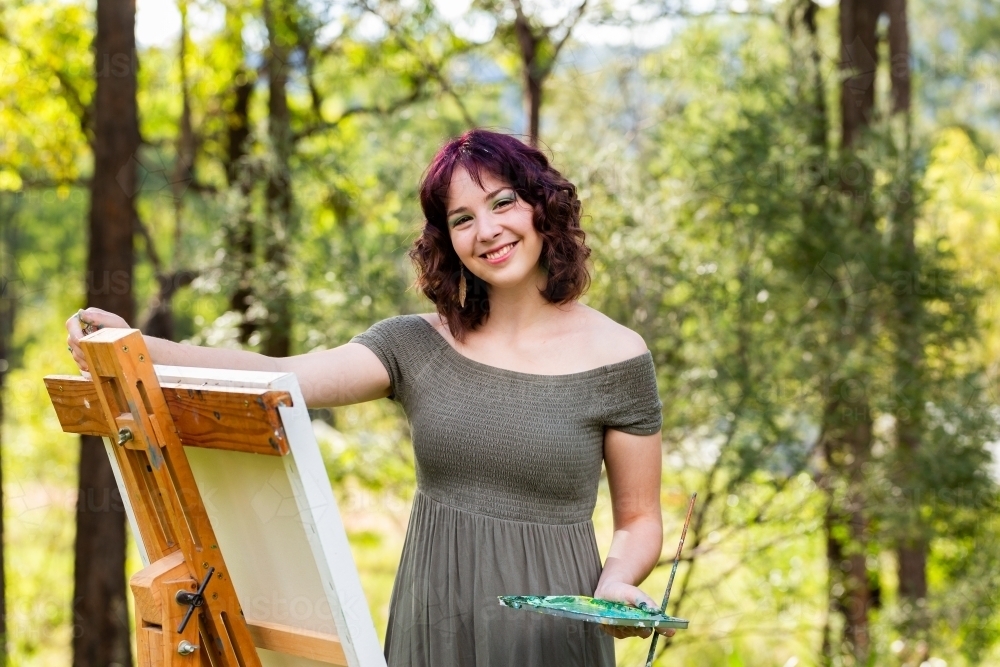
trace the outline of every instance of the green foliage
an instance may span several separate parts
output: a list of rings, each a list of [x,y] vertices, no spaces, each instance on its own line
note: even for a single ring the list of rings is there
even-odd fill
[[[892,122],[877,122],[851,162],[833,150],[836,132],[818,123],[809,45],[780,21],[710,18],[687,21],[666,46],[642,51],[571,43],[559,56],[544,97],[542,141],[555,162],[580,189],[593,272],[585,302],[642,334],[656,361],[664,407],[664,558],[670,560],[688,492],[699,489],[701,501],[670,610],[693,620],[656,664],[819,665],[829,599],[823,518],[829,498],[846,498],[847,486],[818,487],[826,464],[817,453],[828,397],[839,396],[846,407],[841,423],[871,417],[876,428],[863,482],[869,520],[868,575],[881,586],[882,607],[871,611],[876,664],[902,664],[914,643],[899,631],[893,547],[916,508],[932,543],[929,572],[933,654],[957,665],[995,662],[998,642],[996,487],[986,443],[995,440],[1000,328],[995,306],[1000,282],[1000,227],[994,179],[999,163],[989,126],[953,127],[935,97],[945,75],[975,86],[982,71],[919,69],[921,102],[937,115],[918,121],[911,146]],[[165,266],[196,268],[198,279],[173,299],[178,336],[198,344],[239,345],[240,315],[228,309],[240,277],[231,237],[246,218],[258,241],[248,276],[256,296],[250,316],[266,317],[265,296],[280,286],[292,295],[292,350],[299,353],[339,345],[381,318],[432,308],[414,289],[408,250],[422,222],[416,194],[422,172],[441,143],[473,124],[499,128],[519,125],[519,75],[508,32],[478,46],[460,37],[432,3],[385,2],[332,14],[312,4],[289,3],[280,38],[288,49],[289,103],[294,144],[290,162],[294,225],[288,224],[289,270],[278,276],[262,251],[267,233],[263,187],[276,162],[268,141],[266,56],[242,38],[263,30],[260,5],[228,6],[221,30],[189,42],[184,65],[196,148],[191,175],[176,174],[182,77],[177,48],[146,48],[138,55],[144,180],[137,209]],[[14,665],[67,663],[76,441],[60,434],[38,380],[45,373],[74,371],[63,344],[62,322],[82,301],[88,169],[87,122],[92,83],[90,5],[46,2],[3,6],[0,20],[0,214],[18,233],[4,236],[3,258],[16,258],[16,326],[4,393],[3,453],[9,608]],[[397,405],[382,401],[316,413],[314,423],[380,633],[415,482],[407,426]],[[910,390],[899,388],[893,304],[906,293],[918,293],[922,303],[921,448],[913,461],[897,449],[895,415]],[[820,82],[831,117],[836,115],[836,9],[820,11]],[[903,191],[915,197],[918,269],[910,270],[892,241]],[[237,165],[228,165],[236,86],[251,83],[247,153]],[[135,298],[144,312],[157,289],[146,242],[139,242]],[[864,168],[872,200],[859,201],[841,188],[841,175]],[[916,7],[912,41],[925,54],[936,18]],[[946,15],[958,31],[970,15],[989,19],[987,3],[970,0]],[[607,490],[603,486],[595,521],[603,554],[612,528]],[[640,662],[646,642],[618,642],[619,661]],[[670,569],[658,566],[643,587],[657,598]],[[986,50],[988,30],[976,28],[961,54]],[[859,232],[858,216],[871,216],[872,230]],[[904,486],[898,482],[902,468],[917,470]],[[360,31],[375,16],[382,32]]]

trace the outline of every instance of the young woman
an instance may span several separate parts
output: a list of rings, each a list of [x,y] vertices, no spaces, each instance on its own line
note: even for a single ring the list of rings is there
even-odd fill
[[[661,410],[652,358],[640,336],[577,300],[589,284],[577,189],[556,171],[541,152],[503,134],[474,129],[447,144],[437,155],[422,182],[420,196],[426,224],[410,253],[417,269],[417,284],[436,307],[434,313],[394,317],[377,323],[339,348],[286,358],[271,358],[245,351],[201,348],[146,337],[154,363],[295,372],[309,407],[336,406],[387,397],[401,403],[411,424],[418,487],[391,601],[385,650],[389,666],[553,667],[614,665],[612,636],[649,636],[649,629],[618,629],[500,607],[497,595],[581,594],[655,608],[657,603],[638,588],[661,554],[662,531],[659,497],[661,464]],[[607,560],[601,566],[592,523],[602,462],[608,471],[615,529]],[[81,323],[107,327],[128,327],[120,317],[89,308],[68,319],[68,344],[81,371],[88,370],[79,346]]]

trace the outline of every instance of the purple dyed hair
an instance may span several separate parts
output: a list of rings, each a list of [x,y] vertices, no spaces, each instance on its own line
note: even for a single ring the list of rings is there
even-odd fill
[[[534,226],[543,241],[540,263],[548,272],[547,284],[542,294],[549,302],[560,304],[574,300],[584,293],[591,283],[586,261],[590,254],[580,222],[581,206],[575,186],[552,167],[543,153],[512,136],[480,129],[473,129],[447,143],[437,154],[428,169],[420,186],[420,199],[425,219],[422,232],[409,252],[417,272],[416,286],[435,304],[437,311],[457,340],[463,340],[466,333],[478,327],[489,316],[489,302],[486,284],[463,267],[452,245],[447,222],[447,195],[455,168],[463,167],[480,187],[484,172],[511,186],[519,198],[533,209]],[[467,280],[467,295],[464,308],[458,304],[458,286],[462,270]]]

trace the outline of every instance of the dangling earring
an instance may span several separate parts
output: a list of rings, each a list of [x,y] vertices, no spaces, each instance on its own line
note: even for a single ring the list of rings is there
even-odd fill
[[[458,294],[458,298],[460,307],[464,308],[465,301],[467,289],[466,277],[465,276],[464,269],[460,269],[461,273],[459,283]]]

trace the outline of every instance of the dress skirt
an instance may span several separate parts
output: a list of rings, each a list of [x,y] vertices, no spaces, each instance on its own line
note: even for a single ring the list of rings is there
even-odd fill
[[[385,652],[389,667],[609,667],[615,665],[613,639],[595,624],[504,607],[498,603],[498,595],[592,595],[602,570],[591,520],[570,524],[549,524],[506,520],[466,511],[441,503],[418,490],[415,496],[398,574],[391,598]]]

